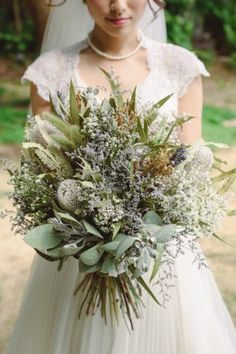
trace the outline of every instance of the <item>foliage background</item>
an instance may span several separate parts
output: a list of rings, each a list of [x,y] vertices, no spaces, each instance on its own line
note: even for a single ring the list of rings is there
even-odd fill
[[[204,49],[210,49],[218,53],[232,56],[236,54],[236,7],[235,0],[166,0],[166,16],[169,41],[186,47],[190,49],[197,47]],[[0,16],[0,45],[4,53],[8,54],[16,50],[20,53],[32,52],[37,52],[40,40],[42,35],[46,17],[48,12],[48,8],[45,4],[46,0],[14,0],[10,1],[6,0],[0,0],[0,5],[1,9]]]

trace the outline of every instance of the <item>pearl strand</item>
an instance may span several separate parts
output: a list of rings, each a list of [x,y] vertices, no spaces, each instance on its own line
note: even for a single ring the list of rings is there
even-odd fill
[[[139,43],[137,47],[131,52],[125,55],[120,56],[110,55],[99,50],[92,42],[90,36],[91,36],[91,32],[88,34],[87,39],[89,45],[93,50],[95,52],[99,55],[109,60],[117,61],[124,60],[136,54],[142,45],[143,40],[144,36],[143,37],[143,33],[139,28],[138,33]]]

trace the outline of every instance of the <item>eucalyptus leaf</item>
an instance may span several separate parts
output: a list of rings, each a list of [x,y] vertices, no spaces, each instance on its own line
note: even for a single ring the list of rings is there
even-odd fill
[[[144,229],[151,233],[151,236],[154,237],[155,237],[157,233],[161,228],[161,226],[156,224],[147,223],[145,224],[144,225]]]
[[[105,251],[112,253],[116,252],[119,245],[120,245],[121,241],[115,241],[114,239],[114,241],[106,243],[100,246],[100,248],[104,250]]]
[[[161,228],[157,233],[155,237],[157,241],[157,242],[162,243],[166,242],[172,237],[176,230],[176,225],[174,224],[170,224],[162,227]]]
[[[144,263],[149,269],[151,262],[151,256],[150,256],[148,251],[146,247],[145,246],[142,250],[141,254],[143,258]]]
[[[101,273],[108,273],[116,271],[116,262],[114,257],[110,255],[106,257],[102,265],[101,269]]]
[[[36,227],[27,232],[23,239],[29,245],[34,248],[41,250],[46,250],[55,247],[59,245],[61,241],[61,237],[59,233],[55,231],[55,225],[53,224],[45,224]]]
[[[83,220],[83,225],[84,225],[87,232],[98,237],[103,239],[103,237],[99,231],[92,225],[87,222],[88,221]]]
[[[132,236],[128,236],[122,241],[121,242],[117,250],[116,255],[116,259],[118,258],[126,252],[133,244],[136,239],[136,238]]]
[[[126,239],[127,237],[131,237],[129,235],[121,233],[120,233],[115,236],[114,241],[122,241]]]
[[[176,225],[172,224],[161,226],[153,224],[146,224],[144,228],[152,234],[150,235],[156,239],[156,242],[161,243],[167,242],[172,236],[175,233],[176,229]]]
[[[45,254],[52,256],[61,257],[72,256],[78,253],[83,247],[84,246],[79,247],[78,248],[76,244],[72,244],[70,245],[66,245],[61,247],[57,247],[50,250],[45,251]]]
[[[104,252],[105,251],[99,248],[100,244],[96,244],[96,245],[86,250],[85,252],[81,253],[80,258],[83,263],[89,266],[91,266],[97,264],[102,256]]]
[[[148,212],[143,216],[143,221],[147,224],[153,224],[160,225],[162,224],[162,220],[158,214],[153,210],[152,210]]]
[[[54,262],[61,259],[60,258],[60,257],[46,255],[44,250],[43,252],[35,248],[36,253],[37,253],[43,258],[47,260],[47,261]]]
[[[80,225],[80,222],[72,216],[70,214],[66,213],[58,212],[54,211],[61,219],[62,220],[70,224],[75,224]]]
[[[79,272],[84,273],[92,273],[100,270],[101,265],[102,264],[98,263],[92,266],[89,266],[85,264],[81,261],[81,258],[79,261]]]

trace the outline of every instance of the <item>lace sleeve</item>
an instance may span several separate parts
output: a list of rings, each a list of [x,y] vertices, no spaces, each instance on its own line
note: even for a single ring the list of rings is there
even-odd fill
[[[172,82],[179,99],[186,93],[188,87],[197,76],[202,75],[208,77],[211,75],[207,70],[203,62],[199,59],[195,53],[188,50],[180,46],[169,44],[168,47],[168,60],[167,60]]]
[[[203,62],[199,59],[195,53],[181,47],[180,49],[179,58],[179,70],[178,75],[179,73],[178,82],[178,97],[181,98],[186,92],[188,88],[188,87],[197,76],[202,75],[208,77],[210,76],[210,74],[207,70]]]
[[[37,87],[37,92],[44,100],[49,101],[49,95],[55,94],[57,87],[60,69],[61,58],[59,50],[53,50],[40,55],[31,65],[30,64],[23,75],[21,79],[21,83],[25,83],[26,81],[30,81],[34,83]]]

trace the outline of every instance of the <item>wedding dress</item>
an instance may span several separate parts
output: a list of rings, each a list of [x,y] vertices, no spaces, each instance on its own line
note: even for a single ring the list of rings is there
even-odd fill
[[[74,257],[66,261],[61,272],[57,271],[58,262],[50,263],[36,254],[33,261],[18,317],[10,338],[6,354],[236,354],[236,332],[228,311],[209,268],[198,269],[190,252],[177,256],[174,266],[175,277],[175,286],[168,289],[171,299],[162,307],[157,305],[147,293],[143,290],[143,298],[145,305],[142,318],[134,321],[134,331],[130,333],[121,316],[120,327],[105,325],[99,311],[92,317],[77,318],[81,299],[78,294],[74,297],[73,292],[81,277],[78,273],[78,262]],[[173,92],[173,96],[162,108],[163,112],[177,111],[177,100],[184,95],[189,84],[199,75],[210,76],[203,63],[193,53],[176,45],[158,42],[145,37],[142,47],[146,49],[147,64],[149,73],[145,80],[137,85],[138,106],[154,102]],[[78,68],[80,51],[88,46],[87,38],[62,50],[56,49],[43,54],[26,70],[22,80],[30,80],[37,85],[39,95],[47,101],[51,95],[56,104],[55,95],[59,91],[63,100],[67,102],[69,82],[71,78],[77,88],[86,88],[86,84],[79,76]],[[155,284],[151,288],[155,293]]]

